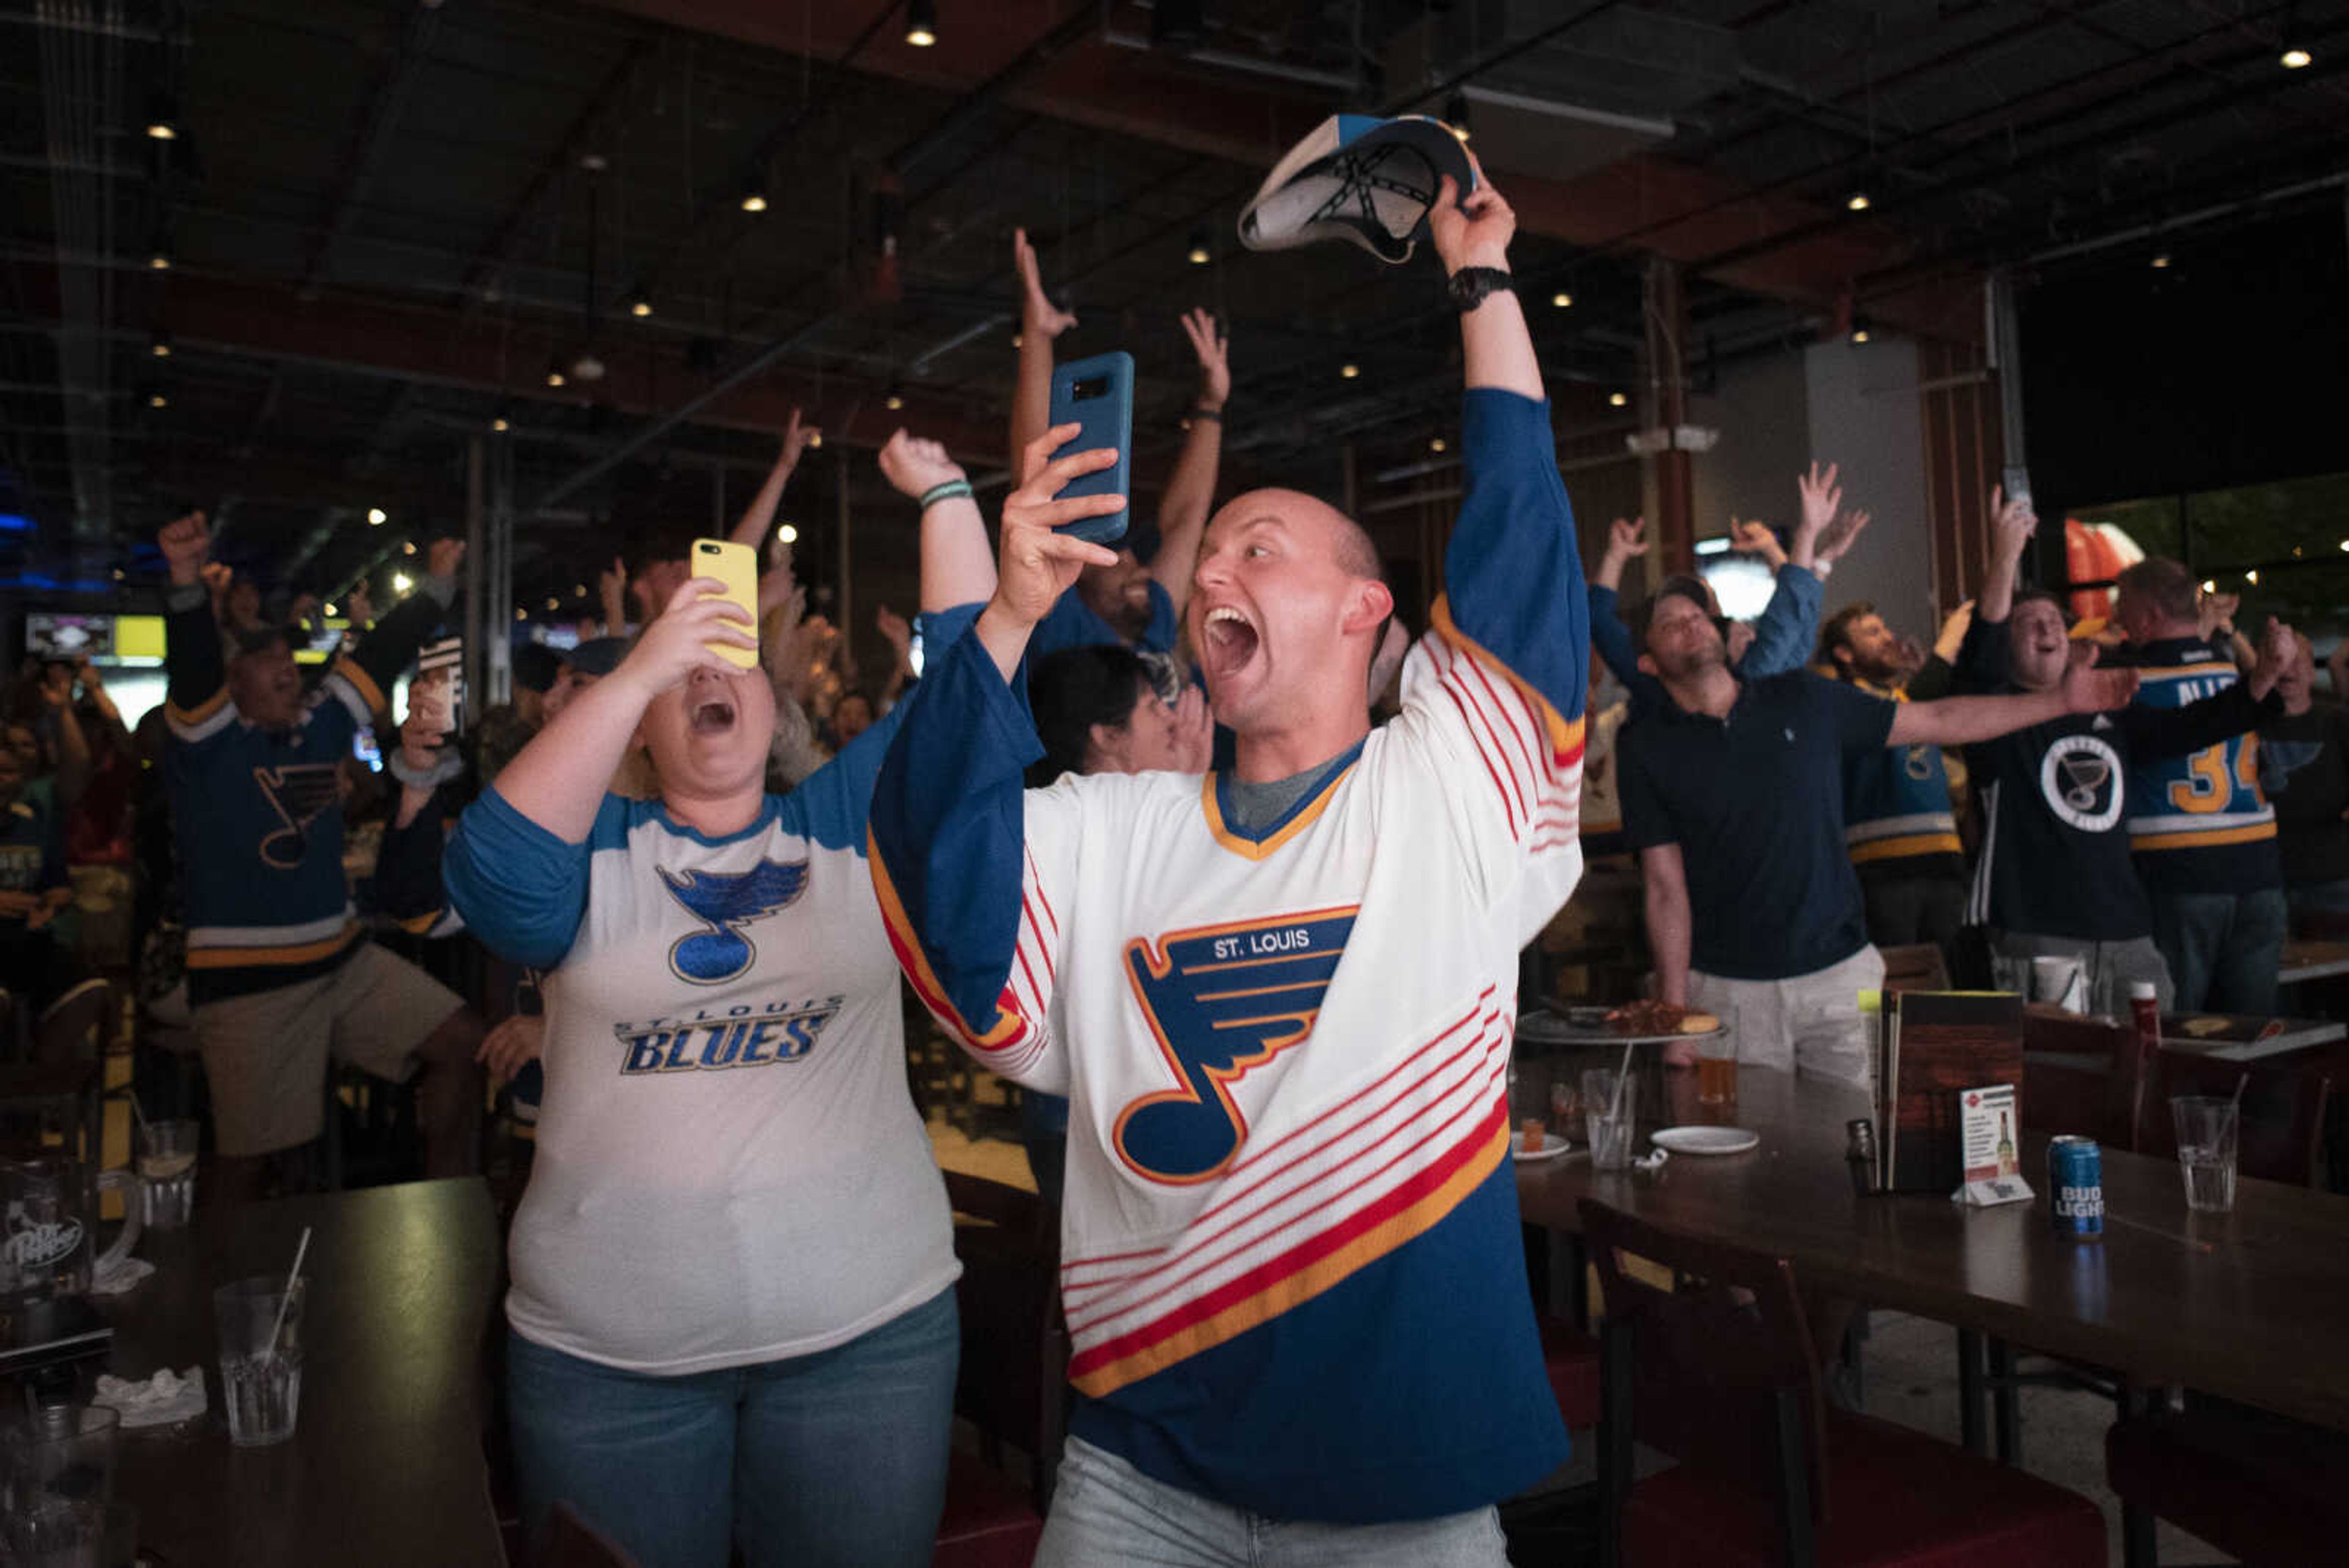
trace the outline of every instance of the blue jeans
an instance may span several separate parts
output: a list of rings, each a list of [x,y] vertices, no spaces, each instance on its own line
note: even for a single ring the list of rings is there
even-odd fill
[[[1490,1507],[1433,1519],[1368,1526],[1274,1520],[1225,1505],[1155,1480],[1107,1451],[1072,1437],[1066,1444],[1050,1517],[1032,1568],[1507,1568],[1506,1544],[1495,1510]]]
[[[956,1293],[951,1288],[851,1342],[813,1355],[706,1373],[665,1377],[607,1368],[510,1334],[509,1391],[514,1451],[526,1532],[535,1541],[556,1501],[563,1500],[648,1568],[725,1568],[737,1543],[750,1568],[918,1568],[929,1563],[944,1498],[959,1338]]]
[[[2211,1012],[2256,1015],[2274,1012],[2281,959],[2288,926],[2287,900],[2281,887],[2236,895],[2151,894],[2155,940],[2170,970],[2176,987],[2178,1010],[2182,1012]]]

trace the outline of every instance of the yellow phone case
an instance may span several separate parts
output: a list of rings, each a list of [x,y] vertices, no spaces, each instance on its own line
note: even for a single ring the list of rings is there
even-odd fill
[[[706,537],[693,542],[690,567],[692,576],[715,579],[724,585],[724,597],[740,607],[749,625],[744,628],[750,636],[757,637],[758,568],[756,552],[750,545]],[[713,641],[708,646],[730,662],[745,670],[758,667],[757,649]]]

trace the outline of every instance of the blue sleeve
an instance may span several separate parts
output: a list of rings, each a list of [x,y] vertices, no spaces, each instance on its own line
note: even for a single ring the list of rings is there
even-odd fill
[[[1436,628],[1457,633],[1545,702],[1561,727],[1578,728],[1585,703],[1590,640],[1588,599],[1570,504],[1558,472],[1547,404],[1504,389],[1477,387],[1464,394],[1462,431],[1466,493],[1445,554],[1445,594],[1436,607]],[[1571,737],[1572,751],[1579,756],[1579,733]]]
[[[441,872],[450,902],[471,929],[493,951],[513,962],[545,969],[559,964],[571,948],[585,910],[593,845],[623,837],[628,802],[618,796],[607,796],[586,842],[570,845],[508,804],[493,786],[484,792],[466,809],[446,847]]]
[[[1148,583],[1150,618],[1140,642],[1143,650],[1163,654],[1173,654],[1178,643],[1180,628],[1172,597],[1163,585],[1154,577]]]
[[[1790,565],[1778,571],[1772,597],[1754,624],[1754,638],[1737,671],[1742,679],[1755,680],[1800,669],[1808,662],[1816,643],[1825,587],[1810,570]]]
[[[1007,684],[975,630],[967,630],[944,650],[914,695],[899,706],[905,719],[891,739],[874,793],[870,818],[871,859],[876,894],[902,968],[926,1004],[974,1047],[991,1050],[1008,1044],[1027,1026],[1005,1003],[1019,932],[1025,843],[1023,774],[1042,752],[1026,702],[1024,676]]]
[[[1588,590],[1588,608],[1590,641],[1605,666],[1627,687],[1643,676],[1638,668],[1635,641],[1621,616],[1619,591],[1594,582]]]
[[[1978,614],[1971,618],[1961,644],[1955,668],[1957,690],[1964,692],[1992,692],[2003,690],[2010,680],[2011,639],[2010,621],[1987,621]]]
[[[781,811],[786,826],[829,848],[865,852],[870,808],[883,761],[914,700],[910,693],[790,794]],[[973,625],[983,605],[973,603],[925,617],[926,646],[949,648]]]
[[[1031,630],[1026,655],[1030,659],[1071,648],[1099,645],[1117,641],[1108,627],[1086,607],[1073,584]],[[945,647],[949,639],[940,637],[926,646]]]

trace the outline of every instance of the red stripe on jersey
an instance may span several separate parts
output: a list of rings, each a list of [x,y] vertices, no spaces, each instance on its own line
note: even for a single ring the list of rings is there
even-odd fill
[[[1327,1171],[1315,1174],[1286,1191],[1269,1195],[1267,1190],[1280,1178],[1358,1129],[1343,1129],[1310,1149],[1301,1151],[1244,1192],[1231,1195],[1189,1221],[1178,1252],[1157,1264],[1120,1277],[1117,1283],[1131,1282],[1184,1267],[1256,1218],[1319,1184],[1339,1181],[1350,1168],[1374,1156],[1381,1147],[1414,1130],[1407,1120],[1392,1128]],[[1482,1030],[1426,1075],[1430,1080],[1492,1043]],[[1230,1221],[1211,1233],[1198,1233],[1206,1222],[1248,1200],[1262,1198],[1248,1213],[1234,1216]],[[1285,1222],[1264,1234],[1247,1239],[1242,1247],[1251,1247],[1296,1226],[1311,1221],[1310,1213]],[[1437,1137],[1463,1113],[1456,1112],[1426,1137]],[[1362,1119],[1365,1126],[1392,1106],[1392,1100]],[[1085,1327],[1071,1315],[1070,1325],[1072,1334]],[[1129,1303],[1116,1310],[1128,1312],[1142,1303]],[[1392,1167],[1392,1157],[1371,1176]],[[1362,1183],[1355,1180],[1340,1190],[1350,1190]],[[1466,1077],[1475,1076],[1474,1066]],[[1179,1288],[1178,1282],[1166,1288]]]
[[[1223,1258],[1202,1261],[1199,1256],[1214,1241],[1227,1236],[1236,1226],[1203,1241],[1182,1257],[1147,1273],[1183,1264],[1198,1263],[1181,1278],[1166,1282],[1153,1293],[1136,1301],[1127,1302],[1081,1324],[1072,1316],[1068,1325],[1072,1335],[1081,1335],[1102,1322],[1139,1310],[1174,1294],[1233,1255],[1259,1247],[1275,1239],[1319,1221],[1339,1194],[1308,1212],[1257,1236],[1246,1237]],[[1506,1106],[1496,1105],[1487,1095],[1478,1094],[1424,1135],[1392,1153],[1385,1161],[1353,1182],[1345,1191],[1360,1190],[1413,1158],[1431,1144],[1438,1142],[1468,1117],[1480,1127],[1497,1116],[1506,1123]],[[1179,1308],[1164,1321],[1176,1328],[1192,1320],[1189,1308]],[[1506,1062],[1485,1075],[1491,1084],[1497,1084],[1506,1069]],[[1424,1172],[1403,1184],[1407,1188],[1416,1186],[1423,1178]],[[1353,1220],[1340,1221],[1340,1231],[1348,1231]],[[1481,1134],[1469,1138],[1469,1144],[1481,1144]],[[1408,1123],[1395,1132],[1413,1131]],[[1378,1141],[1381,1145],[1394,1135],[1391,1133]],[[1219,1291],[1202,1300],[1215,1299]],[[1485,1044],[1481,1034],[1476,1044]],[[1441,1185],[1441,1175],[1433,1185]]]
[[[1309,1238],[1167,1316],[1079,1353],[1069,1360],[1069,1379],[1081,1388],[1089,1377],[1253,1298],[1269,1293],[1296,1275],[1380,1231],[1460,1175],[1508,1127],[1508,1114],[1495,1102],[1492,1112],[1419,1173],[1342,1224]],[[1429,1230],[1423,1226],[1361,1260],[1349,1272],[1373,1262]],[[1098,1397],[1110,1387],[1084,1389]]]

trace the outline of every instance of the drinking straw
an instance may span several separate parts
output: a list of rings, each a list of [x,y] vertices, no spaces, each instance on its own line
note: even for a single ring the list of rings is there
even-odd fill
[[[293,1264],[289,1271],[285,1290],[282,1294],[270,1335],[262,1352],[264,1358],[274,1354],[274,1348],[299,1272],[311,1239],[311,1227],[305,1225],[299,1241]]]
[[[127,1096],[138,1127],[141,1134],[146,1133],[150,1125],[138,1098],[134,1091],[129,1091]]]
[[[1619,1072],[1618,1080],[1613,1091],[1609,1116],[1609,1121],[1620,1120],[1622,1102],[1631,1064],[1633,1050],[1636,1043],[1635,1039],[1627,1042]]]

